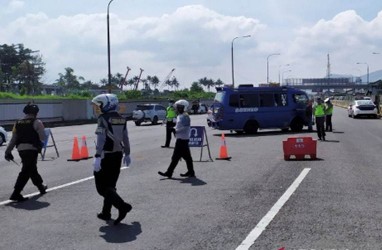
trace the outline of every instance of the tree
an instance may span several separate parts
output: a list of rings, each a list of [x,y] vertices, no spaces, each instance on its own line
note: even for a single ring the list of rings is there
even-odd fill
[[[200,86],[199,82],[193,82],[191,86],[190,91],[195,92],[204,92],[203,88],[204,87]]]
[[[39,80],[45,72],[45,64],[42,59],[42,55],[32,55],[33,53],[39,51],[33,51],[28,48],[24,48],[24,44],[10,45],[4,44],[0,46],[0,91],[6,91],[4,90],[12,91],[16,85],[19,91],[28,94],[32,94],[39,93],[42,86],[42,84]]]
[[[80,89],[80,84],[79,80],[84,80],[84,78],[83,77],[79,77],[74,74],[74,70],[72,68],[68,67],[66,69],[65,67],[65,72],[64,74],[60,73],[57,75],[59,75],[59,79],[57,79],[55,84],[64,88],[66,88],[70,90],[76,90]]]
[[[146,79],[147,83],[153,87],[153,89],[156,89],[158,87],[159,83],[160,82],[158,77],[156,76],[150,76],[150,75],[146,77]]]

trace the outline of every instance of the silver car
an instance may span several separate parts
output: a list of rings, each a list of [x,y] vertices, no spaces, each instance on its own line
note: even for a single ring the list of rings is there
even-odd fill
[[[0,126],[0,146],[4,145],[2,144],[6,142],[8,138],[7,136],[7,132],[4,128]]]
[[[133,111],[133,117],[132,115],[133,120],[137,126],[140,126],[142,122],[150,122],[154,125],[159,123],[157,122],[166,118],[166,108],[163,106],[159,104],[143,104],[137,106],[136,110]]]

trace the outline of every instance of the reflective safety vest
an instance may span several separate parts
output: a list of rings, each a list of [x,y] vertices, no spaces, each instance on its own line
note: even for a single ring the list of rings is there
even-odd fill
[[[314,112],[314,116],[316,117],[320,117],[325,116],[325,108],[323,104],[319,104],[315,106]]]
[[[169,121],[171,121],[175,118],[177,117],[175,110],[172,106],[168,106],[170,107],[167,107],[166,111],[167,111],[166,115],[166,119]]]
[[[331,104],[329,105],[327,105],[327,107],[325,111],[325,114],[328,115],[332,115],[333,111],[333,105]]]

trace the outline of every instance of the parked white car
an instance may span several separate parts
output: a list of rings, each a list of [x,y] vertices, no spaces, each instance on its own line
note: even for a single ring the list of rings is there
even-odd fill
[[[354,118],[356,118],[362,116],[371,116],[375,118],[378,118],[378,113],[376,105],[370,100],[354,100],[348,107],[348,116]]]
[[[2,144],[4,143],[8,140],[7,136],[7,132],[4,128],[0,126],[0,146],[4,145]]]
[[[141,105],[137,105],[137,108],[133,111],[133,115],[132,118],[136,125],[140,126],[142,122],[151,122],[153,125],[158,124],[159,119],[160,120],[164,120],[166,117],[166,108],[163,106],[159,104],[143,104]]]

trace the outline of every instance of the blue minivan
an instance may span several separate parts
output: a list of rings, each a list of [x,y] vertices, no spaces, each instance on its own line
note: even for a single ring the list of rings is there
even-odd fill
[[[304,125],[307,125],[306,111],[306,107],[309,99],[307,94],[303,91],[289,87],[253,87],[253,85],[239,85],[238,88],[226,87],[217,88],[217,92],[211,110],[213,123],[211,123],[214,128],[221,130],[232,130],[238,133],[243,133],[254,134],[260,129],[270,129],[279,128],[285,131],[291,130],[295,132],[302,131]]]

